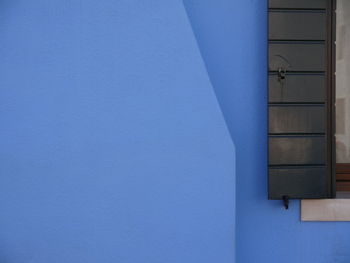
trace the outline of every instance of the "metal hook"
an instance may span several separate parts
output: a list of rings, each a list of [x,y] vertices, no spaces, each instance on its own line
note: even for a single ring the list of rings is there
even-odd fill
[[[287,195],[285,195],[282,197],[284,206],[287,211],[289,208],[289,196]]]

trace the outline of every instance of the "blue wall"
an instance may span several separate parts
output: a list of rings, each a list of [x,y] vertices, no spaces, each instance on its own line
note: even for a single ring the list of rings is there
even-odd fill
[[[280,201],[267,201],[267,176],[266,157],[267,137],[266,133],[267,69],[267,1],[253,0],[248,1],[222,0],[184,0],[187,10],[213,85],[222,108],[236,147],[237,163],[237,178],[236,243],[237,263],[283,263],[346,263],[350,262],[350,223],[300,223],[300,201],[292,201],[290,210],[284,210]]]
[[[196,44],[182,1],[178,0],[125,0],[119,1],[63,0],[2,0],[0,4],[0,175],[0,262],[23,263],[90,263],[153,263],[234,262],[235,208],[234,147]]]

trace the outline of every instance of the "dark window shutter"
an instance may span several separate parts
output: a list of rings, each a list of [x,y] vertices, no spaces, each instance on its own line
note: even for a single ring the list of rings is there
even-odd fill
[[[334,134],[333,116],[334,112],[333,71],[333,42],[334,38],[332,34],[333,12],[333,0],[269,0],[269,7],[269,195],[269,199],[298,198],[329,198],[334,196],[334,156],[333,152]]]

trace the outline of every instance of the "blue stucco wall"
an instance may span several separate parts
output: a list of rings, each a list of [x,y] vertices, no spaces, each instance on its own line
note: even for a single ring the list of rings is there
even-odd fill
[[[300,223],[300,201],[292,201],[289,211],[284,210],[280,201],[267,201],[267,158],[266,154],[267,140],[266,128],[267,74],[267,5],[266,1],[254,0],[245,1],[229,0],[184,0],[195,33],[213,85],[227,121],[231,134],[236,146],[237,163],[237,194],[236,227],[237,231],[236,242],[237,263],[350,263],[350,224],[329,222],[325,223]]]
[[[119,1],[67,0],[1,0],[0,5],[0,204],[0,262],[7,263],[153,263],[234,262],[235,192],[235,167],[234,147],[198,49],[182,0],[123,0]]]

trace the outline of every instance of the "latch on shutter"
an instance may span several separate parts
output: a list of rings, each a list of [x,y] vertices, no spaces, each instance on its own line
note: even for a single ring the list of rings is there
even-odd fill
[[[280,68],[278,70],[278,79],[281,84],[282,84],[285,79],[286,75],[286,69]]]

